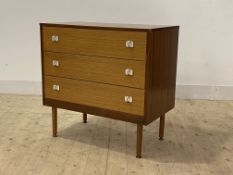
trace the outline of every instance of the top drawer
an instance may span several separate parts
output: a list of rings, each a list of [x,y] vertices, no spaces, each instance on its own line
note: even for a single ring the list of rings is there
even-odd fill
[[[147,36],[146,32],[132,31],[116,31],[112,30],[90,29],[67,28],[59,27],[42,27],[43,37],[43,47],[44,51],[60,52],[77,54],[86,55],[92,55],[110,57],[130,59],[141,60],[145,60],[146,56],[146,36]]]

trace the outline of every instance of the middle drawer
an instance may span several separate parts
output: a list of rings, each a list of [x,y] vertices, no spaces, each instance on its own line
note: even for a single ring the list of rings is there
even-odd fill
[[[87,56],[67,54],[62,53],[44,52],[44,74],[47,75],[61,77],[86,80],[99,82],[111,84],[137,88],[144,89],[145,85],[145,61],[127,60],[101,57]]]

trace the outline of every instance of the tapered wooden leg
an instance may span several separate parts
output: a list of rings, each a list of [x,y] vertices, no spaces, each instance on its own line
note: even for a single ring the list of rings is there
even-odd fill
[[[141,158],[142,146],[142,141],[143,129],[143,125],[138,123],[137,126],[137,139],[136,152],[136,156],[137,158]]]
[[[53,137],[56,137],[57,135],[57,108],[56,107],[52,107],[52,127]]]
[[[162,140],[163,140],[164,135],[165,121],[165,114],[161,116],[160,119],[159,133],[159,139]]]
[[[85,113],[83,113],[83,123],[87,123],[87,114]]]

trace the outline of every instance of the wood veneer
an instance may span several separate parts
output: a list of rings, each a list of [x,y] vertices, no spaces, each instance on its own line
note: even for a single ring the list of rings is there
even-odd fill
[[[67,101],[68,102],[82,104],[102,108],[134,114],[143,116],[144,112],[144,90],[132,88],[117,86],[106,84],[92,82],[62,78],[55,77],[49,76],[44,76],[45,88],[45,98],[49,98],[51,99]],[[125,95],[133,97],[133,103],[125,103],[124,99]],[[59,85],[59,91],[55,91],[52,89],[53,85]]]
[[[96,55],[100,56],[121,58],[130,59],[141,60],[145,60],[146,56],[146,32],[117,31],[111,30],[97,30],[73,28],[49,27],[43,27],[44,43],[44,50],[47,51],[60,52],[77,54],[86,55]],[[128,40],[134,40],[134,49],[126,48],[124,42]],[[50,40],[53,35],[59,36],[59,42],[55,43]]]
[[[88,23],[71,23],[53,24],[41,23],[41,30],[42,75],[43,79],[43,104],[58,108],[62,108],[76,111],[83,112],[83,122],[87,120],[86,114],[92,114],[115,119],[136,123],[137,125],[137,143],[136,156],[141,158],[143,125],[147,125],[156,119],[160,117],[160,130],[159,135],[160,139],[164,137],[165,118],[165,114],[175,106],[175,93],[178,39],[179,26],[173,26],[135,25],[108,24]],[[131,77],[124,77],[124,68],[129,67],[134,68],[134,75]],[[51,61],[56,57],[62,65],[57,68],[51,67]],[[130,94],[133,98],[133,103],[125,103],[123,97]],[[134,48],[125,48],[125,41],[130,40],[134,42]],[[58,92],[53,91],[52,86],[55,84],[59,84],[62,89]],[[50,40],[52,35],[59,35],[59,41],[54,43]],[[54,129],[58,126],[53,125]],[[53,117],[55,111],[53,109]]]
[[[125,86],[129,87],[133,87],[143,89],[145,88],[145,61],[140,61],[120,59],[116,59],[103,57],[89,56],[78,55],[59,53],[48,52],[44,52],[44,64],[45,62],[44,70],[44,74],[47,75],[67,78],[94,81],[105,83]],[[129,68],[134,69],[133,76],[125,76],[125,69]],[[52,64],[53,59],[59,61],[59,67],[54,67]]]
[[[145,109],[146,115],[145,119],[144,124],[148,124],[161,116],[170,110],[175,107],[175,99],[176,77],[177,58],[178,42],[178,37],[179,27],[171,27],[169,28],[159,29],[148,32],[148,48],[147,52],[148,56],[146,64],[146,82],[145,86],[146,92],[145,103],[146,103],[145,107],[148,109]]]

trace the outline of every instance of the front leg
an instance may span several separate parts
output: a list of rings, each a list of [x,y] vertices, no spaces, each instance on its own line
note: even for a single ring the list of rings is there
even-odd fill
[[[163,140],[164,135],[165,121],[165,114],[161,116],[160,119],[159,133],[159,139],[162,140]]]
[[[53,137],[56,137],[57,135],[57,108],[56,107],[52,107],[52,131]]]
[[[142,143],[143,129],[143,125],[140,123],[138,123],[137,126],[137,139],[136,152],[136,156],[137,158],[141,158],[142,147]]]

